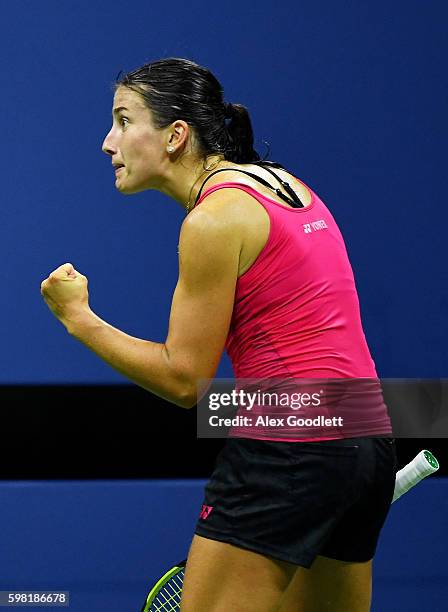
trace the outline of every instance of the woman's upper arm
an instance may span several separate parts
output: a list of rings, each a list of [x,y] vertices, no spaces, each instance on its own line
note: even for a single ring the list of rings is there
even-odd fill
[[[214,376],[225,345],[233,310],[235,290],[238,275],[241,241],[237,227],[223,207],[218,206],[211,209],[204,206],[190,214],[185,220],[181,229],[179,241],[179,278],[174,292],[171,309],[168,334],[165,345],[170,364],[195,395],[197,379],[206,379]]]

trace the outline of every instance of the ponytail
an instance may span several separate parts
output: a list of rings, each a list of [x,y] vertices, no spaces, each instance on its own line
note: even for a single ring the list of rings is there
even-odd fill
[[[236,163],[249,163],[260,160],[260,155],[253,149],[253,129],[248,111],[245,106],[238,104],[228,104],[226,107],[226,113],[229,118],[226,122],[227,144],[224,150],[224,156],[226,160]]]

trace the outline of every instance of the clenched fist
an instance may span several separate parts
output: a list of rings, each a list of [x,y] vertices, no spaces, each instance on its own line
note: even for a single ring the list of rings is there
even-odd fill
[[[88,299],[88,281],[86,277],[77,271],[70,262],[62,265],[52,272],[41,284],[41,292],[47,305],[56,317],[65,325],[74,320],[85,311],[89,310]]]

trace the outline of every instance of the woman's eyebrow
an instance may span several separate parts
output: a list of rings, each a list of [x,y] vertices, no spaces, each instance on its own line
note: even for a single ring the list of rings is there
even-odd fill
[[[113,113],[111,114],[115,115],[113,114],[117,114],[122,110],[126,110],[126,111],[130,110],[128,109],[127,108],[123,106],[120,106],[118,107],[114,109],[113,108]]]

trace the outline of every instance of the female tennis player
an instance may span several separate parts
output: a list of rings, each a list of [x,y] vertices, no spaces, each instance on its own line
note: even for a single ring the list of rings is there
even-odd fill
[[[354,279],[342,237],[330,212],[316,193],[279,164],[263,162],[253,147],[253,131],[246,107],[225,102],[221,85],[207,69],[185,59],[168,58],[148,64],[120,78],[115,89],[112,126],[103,143],[103,151],[111,157],[116,187],[123,195],[154,189],[171,196],[187,210],[179,237],[179,279],[174,292],[166,341],[159,343],[133,337],[103,321],[89,308],[87,278],[68,263],[59,267],[42,283],[41,290],[46,303],[70,334],[135,383],[186,409],[197,404],[196,381],[214,376],[224,348],[230,353],[236,379],[377,378],[376,370],[364,336]],[[312,439],[299,436],[286,440],[252,431],[228,439],[209,482],[188,558],[181,605],[182,612],[318,612],[364,612],[370,609],[373,556],[394,492],[396,465],[395,448],[387,415],[359,404],[366,435],[351,436],[318,432]],[[149,261],[136,262],[146,283]]]

